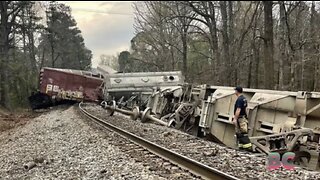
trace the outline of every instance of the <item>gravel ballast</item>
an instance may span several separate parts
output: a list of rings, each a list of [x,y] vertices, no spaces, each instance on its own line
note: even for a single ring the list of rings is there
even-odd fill
[[[113,133],[102,129],[92,124],[82,116],[79,115],[76,107],[64,108],[55,108],[51,111],[32,120],[25,125],[0,134],[0,175],[1,179],[196,179],[187,172],[169,163],[142,150],[138,151],[136,145],[133,144]],[[145,153],[145,157],[140,154]]]

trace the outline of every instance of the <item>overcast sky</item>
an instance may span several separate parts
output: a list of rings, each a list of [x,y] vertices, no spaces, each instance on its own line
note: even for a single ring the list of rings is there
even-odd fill
[[[92,66],[96,67],[99,61],[101,54],[111,55],[115,55],[120,52],[124,50],[129,50],[130,45],[130,41],[134,35],[134,31],[133,27],[134,17],[133,13],[132,2],[114,2],[110,1],[106,2],[102,1],[61,1],[59,2],[64,3],[72,8],[72,14],[77,22],[78,26],[82,33],[86,46],[92,51],[93,55]]]

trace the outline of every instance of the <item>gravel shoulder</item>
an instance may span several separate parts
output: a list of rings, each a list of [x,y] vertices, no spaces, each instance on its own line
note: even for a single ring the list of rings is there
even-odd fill
[[[142,161],[138,162],[133,156],[122,149],[118,147],[119,137],[111,132],[102,131],[98,128],[89,124],[83,117],[79,116],[75,106],[65,109],[55,109],[34,119],[23,126],[20,126],[11,131],[0,134],[0,175],[1,179],[95,179],[186,179],[178,169],[176,173],[169,172],[167,176],[161,176],[162,172],[152,169]],[[29,163],[34,163],[35,167],[33,167],[28,170],[23,167]]]

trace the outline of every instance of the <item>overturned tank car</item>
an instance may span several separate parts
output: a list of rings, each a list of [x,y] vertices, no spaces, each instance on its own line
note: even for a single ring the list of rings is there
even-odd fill
[[[184,84],[184,79],[181,72],[177,71],[171,72],[150,72],[128,73],[118,73],[106,75],[104,77],[104,86],[103,90],[104,100],[103,105],[112,105],[129,109],[131,109],[134,107],[139,107],[142,109],[146,107],[150,96],[155,92],[159,90],[163,90],[172,88],[176,87],[180,84]]]

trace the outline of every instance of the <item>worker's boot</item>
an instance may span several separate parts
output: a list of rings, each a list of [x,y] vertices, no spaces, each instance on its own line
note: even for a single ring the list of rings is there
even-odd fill
[[[252,145],[250,141],[250,139],[249,139],[247,134],[238,133],[236,134],[238,141],[238,146],[240,150],[244,150],[253,152],[252,151]]]

